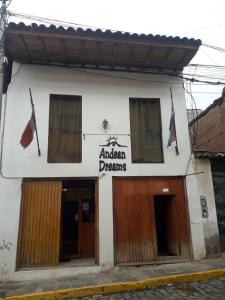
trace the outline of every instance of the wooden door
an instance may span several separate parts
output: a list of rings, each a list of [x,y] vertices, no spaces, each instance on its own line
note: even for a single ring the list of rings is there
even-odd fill
[[[115,259],[115,263],[141,263],[153,260],[154,254],[154,242],[152,219],[152,208],[153,202],[148,193],[148,186],[146,180],[139,181],[137,185],[136,179],[122,180],[114,180],[113,190],[114,196],[114,221]]]
[[[18,249],[18,267],[45,266],[52,266],[58,264],[59,260],[60,223],[61,197],[61,188],[62,186],[61,181],[25,181],[22,185],[22,199],[21,206],[20,227]]]
[[[115,264],[132,263],[138,263],[168,261],[180,261],[190,259],[190,244],[187,209],[184,188],[183,179],[178,177],[152,178],[142,178],[117,178],[113,180],[114,216],[114,238]]]
[[[79,231],[79,241],[80,257],[83,258],[90,258],[95,257],[95,194],[93,190],[93,193],[90,189],[88,190],[81,190],[80,204]]]
[[[169,197],[166,199],[165,200],[168,204],[166,205],[167,213],[166,221],[167,231],[167,235],[168,249],[170,253],[173,253],[177,255],[180,255],[180,242],[178,226],[178,220],[176,202],[176,198],[174,195],[173,197]]]

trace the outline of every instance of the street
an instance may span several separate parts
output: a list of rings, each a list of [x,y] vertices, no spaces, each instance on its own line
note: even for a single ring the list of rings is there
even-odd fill
[[[84,300],[120,300],[139,299],[143,300],[147,299],[152,300],[166,300],[170,299],[172,300],[177,299],[175,300],[187,299],[191,300],[192,299],[212,299],[219,300],[225,299],[225,277],[221,278],[207,281],[196,282],[190,283],[182,283],[170,284],[166,286],[139,291],[133,292],[119,293],[108,295],[102,296],[104,295],[96,295],[96,296],[81,298]],[[72,299],[75,300],[76,298]]]

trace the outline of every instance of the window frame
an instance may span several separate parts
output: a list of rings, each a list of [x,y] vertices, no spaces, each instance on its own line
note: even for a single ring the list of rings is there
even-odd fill
[[[164,158],[163,138],[162,120],[161,109],[161,103],[160,98],[139,97],[129,97],[129,109],[130,127],[130,133],[131,151],[131,160],[133,164],[161,164],[165,163]],[[159,105],[159,109],[158,112],[159,116],[160,132],[160,142],[159,146],[161,150],[162,155],[160,161],[143,160],[143,158],[136,160],[133,158],[132,143],[132,130],[131,121],[132,123],[131,116],[131,108],[130,103],[133,101],[157,101]]]
[[[83,121],[82,114],[82,95],[62,94],[51,93],[50,95],[49,93],[49,113],[48,118],[49,116],[48,125],[48,140],[47,157],[47,162],[51,164],[78,164],[82,163],[82,119]],[[64,97],[70,97],[79,98],[80,102],[80,146],[79,144],[80,152],[80,157],[79,161],[75,162],[74,161],[70,162],[56,161],[51,161],[49,158],[49,144],[50,128],[50,120],[51,102],[51,98],[55,96]]]

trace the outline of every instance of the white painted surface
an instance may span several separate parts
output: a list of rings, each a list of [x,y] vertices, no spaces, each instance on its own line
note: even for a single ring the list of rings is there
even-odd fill
[[[15,270],[16,262],[17,241],[19,224],[20,201],[21,195],[21,180],[5,179],[0,178],[0,278],[9,279]]]
[[[176,115],[176,123],[178,143],[180,155],[176,156],[174,146],[167,148],[171,104],[169,84],[156,83],[155,81],[168,82],[179,81],[169,76],[157,76],[119,73],[111,73],[115,76],[130,77],[143,80],[142,81],[113,78],[90,74],[83,71],[52,67],[25,65],[21,66],[13,65],[17,73],[9,90],[7,100],[5,131],[3,154],[3,175],[10,177],[95,177],[100,176],[99,185],[99,236],[100,266],[113,267],[113,223],[112,200],[112,176],[169,176],[184,175],[187,167],[190,151],[186,111],[185,106],[184,92],[181,84],[173,84],[173,98]],[[86,135],[82,140],[82,163],[76,164],[47,164],[48,130],[49,104],[49,97],[50,93],[57,94],[82,95],[82,133]],[[164,163],[144,164],[131,164],[129,105],[129,97],[160,98],[161,108],[163,141]],[[14,273],[15,265],[19,215],[20,197],[20,180],[1,180],[0,191],[1,198],[0,203],[1,210],[0,225],[0,239],[12,241],[13,245],[12,251],[0,251],[0,276],[14,279],[19,277]],[[128,146],[126,153],[127,172],[106,172],[106,174],[99,174],[98,167],[100,145],[108,136],[120,134],[119,139],[120,143]],[[199,194],[196,181],[190,176],[187,180],[187,186],[188,202],[190,214],[194,258],[201,258],[205,255],[205,251],[202,222],[199,203]],[[42,155],[38,158],[36,140],[24,151],[19,143],[20,137],[31,114],[31,109],[28,91],[29,86],[32,90]],[[103,135],[102,122],[105,118],[109,121],[109,128],[105,137]],[[54,272],[48,271],[41,271],[54,277]]]
[[[195,260],[198,260],[204,257],[206,253],[204,237],[203,223],[201,215],[200,197],[200,193],[198,185],[198,183],[196,175],[189,175],[190,174],[194,174],[195,172],[194,168],[193,167],[193,162],[194,158],[191,156],[190,162],[188,166],[187,173],[186,182],[186,187],[188,202],[189,210],[190,224],[192,243],[193,251],[193,255]]]
[[[195,159],[193,164],[195,172],[203,172],[196,176],[197,178],[199,192],[200,196],[204,196],[206,198],[208,210],[208,218],[202,218],[204,233],[205,242],[208,254],[209,255],[217,255],[220,253],[219,236],[217,217],[216,211],[215,200],[212,178],[210,160],[206,159]]]

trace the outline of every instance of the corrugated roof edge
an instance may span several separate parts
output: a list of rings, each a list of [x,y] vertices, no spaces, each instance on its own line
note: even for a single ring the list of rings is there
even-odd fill
[[[194,150],[193,153],[194,154],[196,158],[200,158],[204,159],[205,158],[209,159],[216,158],[225,159],[225,152],[214,152],[203,150]]]
[[[39,24],[33,23],[30,25],[26,25],[22,22],[18,23],[10,22],[8,25],[8,30],[16,30],[21,31],[19,30],[25,31],[43,33],[58,33],[70,35],[76,34],[85,36],[90,34],[97,37],[98,36],[122,38],[135,40],[136,39],[146,41],[176,42],[178,43],[192,45],[198,48],[202,43],[201,39],[196,39],[184,37],[182,38],[178,36],[173,37],[173,36],[158,35],[146,34],[141,34],[133,33],[118,31],[105,30],[99,29],[93,30],[90,28],[84,29],[80,27],[76,29],[72,27],[65,28],[62,26],[58,27],[54,25],[47,26],[43,24],[37,25]]]

